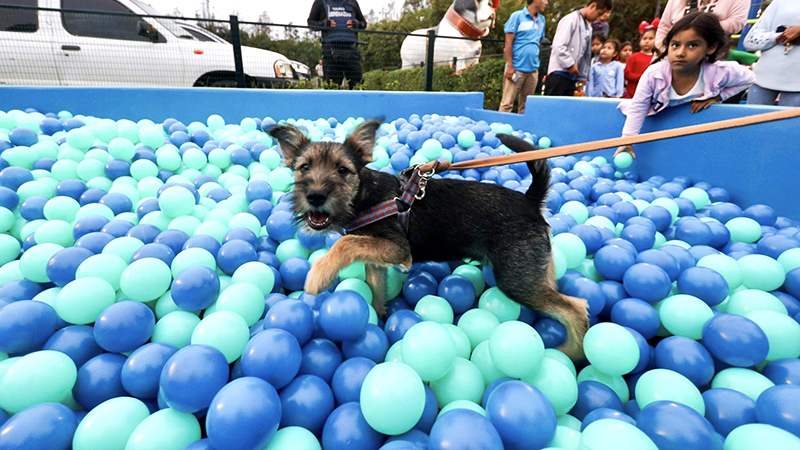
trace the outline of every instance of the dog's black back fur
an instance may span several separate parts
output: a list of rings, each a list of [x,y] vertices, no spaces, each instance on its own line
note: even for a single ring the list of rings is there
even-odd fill
[[[423,198],[415,201],[411,208],[408,231],[393,217],[382,219],[352,231],[313,265],[306,282],[307,291],[310,279],[315,292],[328,287],[340,269],[361,258],[367,265],[367,278],[374,291],[383,289],[383,283],[375,269],[390,266],[410,267],[411,261],[452,261],[468,258],[490,264],[493,268],[497,286],[511,299],[532,309],[551,315],[564,325],[568,334],[567,343],[561,348],[575,360],[582,358],[582,338],[589,325],[586,300],[561,295],[557,291],[551,260],[549,227],[542,213],[543,203],[549,189],[550,169],[545,160],[527,162],[532,175],[532,183],[525,194],[498,185],[443,178],[429,179]],[[360,158],[357,181],[352,184],[353,193],[346,212],[341,207],[329,208],[332,216],[348,217],[402,195],[403,186],[397,177],[365,167],[374,145],[375,121],[359,127],[343,146],[352,146],[355,151],[342,153]],[[295,133],[292,138],[282,135],[292,130],[284,129],[273,133],[289,151],[291,158],[307,151],[320,160],[324,159],[320,152],[333,152],[338,150],[317,145],[312,150],[303,150],[312,146]],[[497,137],[514,152],[525,152],[535,150],[532,145],[521,139],[502,134]],[[296,173],[296,189],[304,190],[303,176]],[[329,197],[342,196],[333,191]]]

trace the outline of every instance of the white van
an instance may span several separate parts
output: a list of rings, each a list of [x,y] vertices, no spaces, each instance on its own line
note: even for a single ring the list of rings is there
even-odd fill
[[[0,84],[15,85],[116,86],[167,86],[182,87],[197,86],[236,87],[233,46],[197,39],[173,19],[157,19],[125,15],[161,15],[141,0],[0,0]],[[279,53],[250,47],[242,47],[243,66],[248,87],[274,87],[293,82],[296,76],[288,59]],[[121,15],[108,15],[68,12],[72,10],[108,12]],[[46,8],[40,10],[3,7],[6,5]]]

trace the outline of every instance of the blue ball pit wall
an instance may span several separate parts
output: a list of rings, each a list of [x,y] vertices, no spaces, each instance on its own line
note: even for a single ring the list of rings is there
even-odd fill
[[[531,96],[524,115],[484,110],[482,93],[435,93],[407,92],[268,90],[129,88],[39,87],[0,87],[0,110],[35,108],[41,111],[70,110],[80,114],[117,119],[149,119],[160,122],[172,116],[185,122],[204,121],[210,114],[219,114],[229,123],[248,117],[298,118],[331,117],[341,120],[351,117],[383,117],[387,120],[427,113],[468,116],[474,120],[498,121],[550,138],[555,146],[619,137],[626,116],[617,110],[618,100]],[[800,118],[640,145],[636,147],[637,158],[630,169],[645,179],[656,174],[669,178],[682,175],[728,189],[732,202],[743,205],[770,204],[780,216],[800,218],[800,204],[792,194],[800,189],[796,176],[800,155],[797,151],[800,134]],[[672,108],[646,120],[642,133],[740,117],[773,111],[780,108],[742,105],[714,105],[701,113],[691,114],[688,106]],[[586,154],[611,157],[610,149]]]

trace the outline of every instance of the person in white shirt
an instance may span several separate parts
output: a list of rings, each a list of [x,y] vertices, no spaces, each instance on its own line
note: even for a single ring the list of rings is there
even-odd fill
[[[761,17],[745,38],[744,47],[750,51],[761,51],[761,57],[755,65],[753,71],[756,77],[756,82],[750,89],[748,96],[748,104],[773,105],[780,95],[779,106],[787,106],[800,107],[800,47],[800,20],[800,0],[773,0],[771,4],[763,11]]]

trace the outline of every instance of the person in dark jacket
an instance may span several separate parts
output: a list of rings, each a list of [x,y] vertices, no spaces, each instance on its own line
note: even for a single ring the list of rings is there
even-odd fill
[[[366,28],[367,24],[357,0],[315,0],[307,21],[307,25],[330,28],[322,31],[322,44],[324,81],[331,80],[337,84],[341,84],[346,79],[350,88],[362,81],[362,73],[361,56],[357,48],[357,33],[353,30]]]

